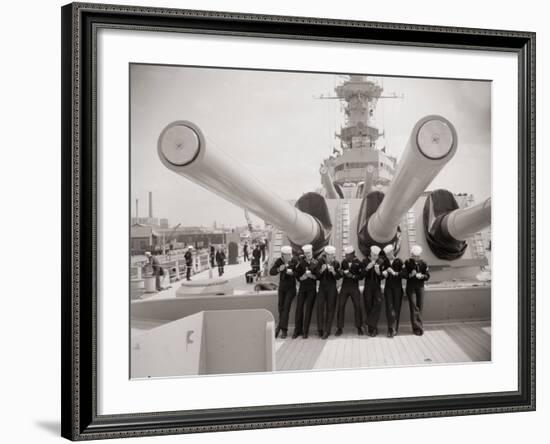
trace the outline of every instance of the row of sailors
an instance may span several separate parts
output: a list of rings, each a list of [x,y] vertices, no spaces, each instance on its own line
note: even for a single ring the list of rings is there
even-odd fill
[[[423,335],[422,312],[424,293],[424,282],[429,279],[429,268],[421,258],[422,250],[421,246],[414,246],[411,250],[411,257],[404,262],[395,256],[393,245],[388,245],[382,250],[376,246],[371,246],[369,257],[361,260],[356,256],[354,248],[349,246],[344,249],[345,257],[340,263],[335,256],[336,249],[332,246],[327,246],[319,258],[314,260],[311,245],[305,245],[302,249],[304,254],[297,257],[292,255],[292,247],[286,246],[281,247],[281,257],[277,259],[270,269],[270,275],[279,275],[278,302],[279,321],[276,330],[276,337],[287,338],[289,315],[292,302],[296,298],[294,339],[299,336],[308,337],[314,303],[317,308],[317,328],[319,337],[326,340],[330,334],[335,314],[337,314],[337,329],[335,335],[340,336],[343,332],[346,301],[351,298],[354,310],[355,326],[359,335],[364,335],[363,325],[366,324],[368,335],[373,337],[378,334],[378,323],[384,300],[388,325],[387,336],[391,338],[397,334],[403,294],[402,280],[406,279],[405,293],[409,301],[411,323],[414,335]],[[358,282],[364,279],[363,298],[367,316],[364,323],[360,303],[361,294]],[[342,278],[340,290],[338,292],[337,283]],[[381,284],[385,280],[384,290],[382,293]],[[296,293],[296,282],[300,284]],[[317,280],[320,286],[317,291]]]

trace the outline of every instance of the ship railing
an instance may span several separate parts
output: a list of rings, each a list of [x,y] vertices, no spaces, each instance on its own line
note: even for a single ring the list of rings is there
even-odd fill
[[[175,257],[167,255],[159,255],[160,265],[164,269],[165,276],[169,276],[170,282],[174,282],[186,277],[187,268],[185,259],[183,255],[179,255]],[[141,261],[131,265],[130,270],[130,276],[132,283],[136,285],[148,278],[153,277],[153,273],[152,266],[145,261]],[[209,251],[201,251],[193,256],[192,275],[202,272],[210,267]]]

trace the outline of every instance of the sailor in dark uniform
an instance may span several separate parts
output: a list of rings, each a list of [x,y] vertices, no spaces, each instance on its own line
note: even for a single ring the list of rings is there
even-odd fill
[[[383,278],[382,273],[382,269],[384,261],[379,247],[374,245],[370,247],[370,255],[363,261],[365,268],[365,279],[363,293],[364,302],[367,316],[366,322],[367,326],[367,334],[372,337],[378,336],[378,323],[380,316],[382,305],[382,300],[381,281]]]
[[[210,262],[211,268],[214,268],[215,258],[216,253],[216,249],[213,244],[212,246],[211,244],[210,249]]]
[[[343,279],[342,284],[338,298],[338,306],[337,327],[336,336],[340,336],[343,332],[345,313],[345,306],[348,298],[351,297],[354,308],[355,318],[355,325],[359,335],[363,335],[362,324],[362,314],[361,312],[359,282],[364,276],[364,268],[362,262],[356,257],[354,248],[348,245],[344,250],[345,256],[341,264],[341,272]]]
[[[226,256],[223,245],[222,247],[221,245],[216,253],[216,263],[218,267],[218,274],[220,278],[224,273],[224,269]]]
[[[416,245],[411,248],[411,257],[405,261],[405,271],[407,279],[406,290],[406,294],[408,299],[410,311],[410,316],[412,328],[415,335],[423,335],[422,313],[424,294],[424,282],[430,278],[428,265],[419,257],[422,253],[422,247]]]
[[[299,259],[296,273],[299,286],[295,316],[295,329],[293,335],[293,339],[301,335],[305,339],[308,337],[311,318],[316,296],[317,277],[314,273],[318,263],[313,257],[312,250],[312,246],[308,244],[302,247],[303,254]]]
[[[265,261],[266,253],[266,244],[262,241],[261,240],[260,245],[261,259],[263,263]]]
[[[275,333],[276,338],[280,332],[283,339],[287,337],[289,315],[292,302],[296,295],[296,272],[297,262],[296,258],[292,257],[292,248],[289,246],[283,246],[281,249],[281,257],[277,258],[270,270],[269,274],[273,276],[279,274],[278,301],[278,316],[279,314],[278,324]],[[259,257],[253,259],[259,263]]]
[[[385,256],[382,275],[385,279],[384,296],[386,308],[386,314],[388,329],[387,336],[392,339],[398,332],[401,307],[403,296],[403,291],[402,280],[405,276],[403,260],[394,256],[394,247],[390,244],[383,249]]]
[[[340,264],[335,258],[336,249],[330,245],[324,248],[324,252],[319,260],[315,273],[319,281],[319,288],[317,296],[317,323],[319,336],[326,340],[330,334],[336,308],[337,297],[338,293],[337,288],[337,281],[341,278],[340,269]]]
[[[249,247],[248,242],[245,241],[243,248],[243,258],[244,262],[248,261],[249,259],[249,250],[248,252]]]
[[[189,281],[191,280],[190,275],[191,277],[191,273],[193,262],[193,257],[192,253],[193,247],[189,246],[187,251],[184,256],[186,264],[186,280]]]
[[[261,258],[261,253],[259,244],[256,244],[254,250],[253,248],[252,254],[253,258],[258,259],[259,262]]]

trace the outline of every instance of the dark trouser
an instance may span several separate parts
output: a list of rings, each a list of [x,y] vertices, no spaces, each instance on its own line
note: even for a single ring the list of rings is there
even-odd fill
[[[297,297],[297,302],[295,316],[295,334],[309,334],[309,328],[314,304],[316,296],[316,286],[311,284],[307,285],[301,284],[300,285]],[[305,313],[304,310],[304,304],[305,306]]]
[[[377,328],[382,306],[382,294],[380,286],[377,282],[365,282],[365,285],[363,293],[365,307],[367,316],[366,323],[369,327],[373,328]]]
[[[356,328],[360,328],[362,324],[362,318],[360,302],[360,292],[359,288],[358,283],[343,283],[340,292],[338,296],[338,311],[337,328],[344,328],[345,306],[348,298],[351,296],[354,308],[355,318],[355,324]]]
[[[384,296],[386,308],[386,316],[388,325],[388,329],[392,329],[397,332],[398,330],[403,294],[403,289],[400,283],[389,283],[387,280],[384,291]]]
[[[161,277],[159,273],[156,273],[155,276],[155,286],[157,291],[160,291],[162,289],[161,284]]]
[[[423,331],[422,314],[424,294],[424,287],[408,286],[406,288],[406,293],[409,304],[411,324],[414,331]]]
[[[218,264],[218,275],[221,276],[223,275],[224,271],[224,264]]]
[[[336,309],[337,293],[336,282],[321,282],[320,284],[318,293],[316,298],[317,302],[317,327],[320,332],[322,330],[325,334],[330,334],[331,329]]]
[[[245,262],[249,260],[249,255],[247,251],[244,251],[243,256]]]
[[[296,289],[295,285],[290,285],[286,286],[279,286],[278,293],[278,311],[279,315],[278,328],[285,331],[289,328],[288,327],[289,315],[292,302],[296,295]]]
[[[189,280],[190,280],[191,272],[191,267],[192,269],[191,265],[187,265],[186,268],[186,279]]]

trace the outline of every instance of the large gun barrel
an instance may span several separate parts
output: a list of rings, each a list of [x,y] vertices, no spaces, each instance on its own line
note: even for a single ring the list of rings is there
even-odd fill
[[[298,245],[313,243],[324,235],[322,227],[316,218],[296,208],[262,184],[232,158],[211,145],[207,145],[204,135],[196,125],[187,121],[174,121],[164,128],[158,139],[158,154],[163,164],[169,169],[197,183],[242,208],[246,209],[284,231],[292,242]]]
[[[377,210],[368,220],[368,234],[375,243],[386,243],[394,239],[399,223],[404,215],[446,164],[456,153],[458,140],[455,128],[446,118],[436,115],[429,115],[419,120],[413,129],[393,180],[387,191],[383,200]]]
[[[491,224],[491,198],[485,199],[485,201],[473,206],[455,210],[446,215],[443,219],[442,223],[442,227],[454,240],[465,240],[472,235],[478,232]]]
[[[330,172],[326,166],[322,165],[320,168],[321,181],[326,193],[326,197],[330,199],[339,199],[339,196],[334,185]]]

